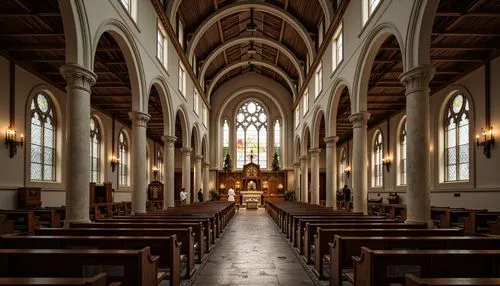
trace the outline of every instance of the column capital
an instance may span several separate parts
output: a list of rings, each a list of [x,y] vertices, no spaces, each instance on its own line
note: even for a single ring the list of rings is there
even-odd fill
[[[299,158],[301,162],[307,160],[308,158],[308,156],[307,155],[303,155],[299,157]]]
[[[351,123],[353,123],[353,128],[367,127],[366,126],[371,114],[368,112],[366,111],[362,111],[354,114],[351,114],[348,118]]]
[[[206,168],[209,168],[210,166],[210,162],[205,162],[207,161],[203,162],[202,161],[202,166]]]
[[[175,142],[176,142],[177,138],[176,136],[165,135],[161,137],[162,141],[164,142],[167,147],[173,147]]]
[[[298,162],[294,162],[293,164],[294,168],[300,168],[300,164],[301,164],[299,160]]]
[[[321,148],[311,148],[309,151],[309,152],[312,158],[313,157],[317,157],[321,151]]]
[[[435,67],[431,65],[424,65],[412,69],[401,74],[399,78],[401,82],[405,85],[406,90],[406,94],[421,90],[424,91],[429,91],[429,83],[432,79],[435,73]]]
[[[204,156],[200,154],[196,154],[195,156],[194,154],[194,160],[197,161],[201,161],[202,160]]]
[[[324,142],[325,142],[327,147],[332,147],[338,142],[339,138],[338,136],[329,136],[324,138]]]
[[[149,114],[137,111],[133,111],[128,113],[129,117],[132,121],[132,125],[135,126],[146,127],[147,123],[150,119],[151,117]]]
[[[80,89],[85,91],[91,93],[91,88],[95,83],[97,79],[97,75],[93,72],[79,65],[73,64],[68,64],[61,66],[59,70],[63,77],[67,82],[66,89]]]
[[[180,148],[180,151],[185,155],[190,155],[192,151],[192,148],[187,147],[184,147]]]

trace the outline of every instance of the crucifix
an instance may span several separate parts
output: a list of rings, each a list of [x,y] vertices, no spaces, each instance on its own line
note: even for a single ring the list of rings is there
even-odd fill
[[[253,159],[255,155],[253,154],[253,150],[251,150],[249,156],[251,164],[252,162],[253,164]]]

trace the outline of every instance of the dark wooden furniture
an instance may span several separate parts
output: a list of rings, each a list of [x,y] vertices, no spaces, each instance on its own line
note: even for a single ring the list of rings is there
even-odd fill
[[[500,213],[496,212],[488,212],[484,213],[471,213],[469,217],[465,219],[464,224],[464,231],[466,234],[483,233],[488,233],[489,227],[489,222],[494,222],[499,215],[500,217]]]
[[[17,193],[17,204],[18,208],[22,209],[39,208],[40,208],[42,203],[41,198],[41,188],[30,188],[25,187],[21,188],[18,188]]]
[[[159,210],[163,210],[164,190],[164,186],[162,182],[158,181],[154,181],[149,184],[148,189],[146,207],[147,211]]]
[[[165,273],[158,272],[158,265],[159,257],[151,255],[149,247],[138,250],[107,250],[63,249],[0,249],[0,275],[4,277],[73,277],[92,276],[104,272],[106,273],[110,282],[120,282],[125,286],[157,286],[158,282],[164,279]]]
[[[113,203],[112,187],[112,183],[108,182],[106,182],[102,184],[97,184],[91,181],[90,186],[90,205],[94,204]]]
[[[8,211],[10,210],[0,210],[0,214],[4,214],[6,216],[7,220],[11,221],[14,225],[14,231],[18,233],[26,233],[31,234],[34,232],[35,228],[39,226],[39,221],[34,215],[33,211],[29,210],[24,211],[18,210]]]
[[[465,219],[471,215],[473,213],[483,213],[489,211],[486,209],[479,209],[475,210],[471,209],[449,209],[444,211],[444,212],[440,217],[440,227],[442,228],[446,228],[454,226],[461,227],[463,228]]]
[[[353,257],[354,267],[354,285],[363,286],[388,285],[392,283],[404,283],[406,274],[414,274],[421,277],[436,278],[460,277],[475,278],[499,277],[500,255],[500,250],[372,250],[362,246],[360,256]]]
[[[419,278],[412,274],[407,274],[405,280],[405,286],[452,286],[450,285],[459,286],[495,286],[500,285],[500,278]]]
[[[488,223],[488,233],[491,235],[500,235],[500,216],[498,216],[496,220]]]
[[[330,265],[330,285],[335,286],[341,286],[343,272],[349,272],[352,267],[352,256],[359,256],[361,252],[361,247],[365,246],[371,249],[383,250],[394,249],[489,249],[500,249],[500,238],[484,237],[446,236],[435,237],[431,236],[427,237],[365,237],[343,236],[335,235],[333,242],[329,243],[330,250],[329,254],[323,258],[328,261]]]
[[[4,286],[11,285],[22,286],[35,285],[54,286],[58,285],[87,286],[118,286],[122,284],[118,282],[107,284],[107,279],[105,273],[100,273],[96,275],[91,277],[60,278],[50,277],[39,277],[15,278],[11,277],[7,278],[0,278],[0,285]]]
[[[13,222],[8,220],[6,215],[4,214],[0,214],[0,234],[9,234],[14,233],[14,224]]]
[[[285,201],[285,196],[283,195],[277,195],[271,194],[273,195],[263,195],[262,197],[262,201],[265,206],[268,202],[281,202]]]

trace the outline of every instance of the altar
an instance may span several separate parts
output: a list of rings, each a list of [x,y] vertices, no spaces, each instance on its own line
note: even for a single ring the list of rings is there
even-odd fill
[[[260,167],[251,160],[251,162],[243,166],[243,174],[242,178],[243,184],[243,190],[240,192],[242,196],[242,204],[245,204],[249,200],[257,201],[260,206],[262,204],[262,200],[261,200],[263,192],[261,189],[262,188],[261,184],[261,180]]]

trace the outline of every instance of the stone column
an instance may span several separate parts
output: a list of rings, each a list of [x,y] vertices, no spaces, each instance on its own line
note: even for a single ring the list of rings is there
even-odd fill
[[[337,210],[336,198],[337,180],[336,174],[337,172],[336,146],[337,141],[338,142],[339,137],[335,136],[331,136],[324,139],[326,146],[326,207],[332,207]]]
[[[69,223],[74,222],[89,222],[89,211],[90,151],[90,105],[91,87],[95,82],[97,78],[96,74],[80,66],[72,64],[68,64],[61,67],[60,71],[67,83],[66,87],[68,102],[67,106],[66,119],[67,134],[66,139],[66,154],[67,158],[66,173],[66,182],[67,186],[66,197],[66,217],[65,226],[69,228]]]
[[[300,157],[301,169],[301,202],[308,202],[308,156],[302,156]]]
[[[147,175],[145,170],[147,170],[146,149],[146,133],[147,123],[150,118],[149,114],[137,111],[129,112],[129,116],[132,121],[132,146],[131,153],[132,177],[133,181],[132,211],[135,213],[146,213],[147,186]]]
[[[300,201],[301,200],[300,193],[300,171],[301,163],[299,162],[295,162],[293,165],[294,169],[295,187],[295,199],[296,201]]]
[[[366,215],[368,211],[367,207],[368,193],[368,172],[367,165],[368,167],[367,142],[367,124],[370,114],[365,111],[350,115],[349,119],[353,124],[353,151],[352,172],[353,180],[352,178],[353,190],[353,212],[362,212]]]
[[[319,205],[320,203],[320,193],[319,166],[319,154],[322,150],[319,148],[313,148],[309,150],[310,154],[311,162],[311,203],[314,204]]]
[[[427,223],[428,227],[432,227],[433,224],[430,215],[430,190],[429,185],[430,169],[429,156],[430,136],[429,87],[429,83],[433,76],[435,71],[434,67],[429,65],[415,68],[402,74],[399,78],[406,88],[407,136],[406,152],[407,156],[407,218],[406,222],[411,223]]]
[[[186,202],[187,204],[191,203],[191,154],[192,148],[188,148],[184,147],[179,150],[183,153],[182,162],[182,187],[186,189],[185,190],[187,194],[187,198]]]
[[[210,163],[205,161],[202,165],[203,167],[203,196],[205,201],[209,200],[210,199],[209,190],[209,175],[210,169],[209,171],[210,165]]]
[[[166,135],[162,137],[164,144],[164,188],[164,198],[163,209],[167,209],[169,207],[174,207],[175,205],[174,173],[175,165],[175,153],[174,144],[176,140],[176,136],[170,136]]]
[[[202,183],[202,178],[201,176],[202,172],[201,168],[203,156],[198,154],[194,156],[194,201],[198,203],[198,197],[197,192],[201,189]]]

